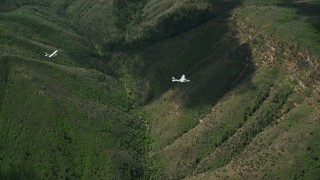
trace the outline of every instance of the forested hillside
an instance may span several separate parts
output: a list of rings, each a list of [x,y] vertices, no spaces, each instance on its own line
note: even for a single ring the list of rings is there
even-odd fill
[[[320,76],[319,72],[320,54],[320,0],[297,1],[293,0],[143,0],[56,0],[0,0],[0,179],[231,179],[317,179],[320,175]],[[180,77],[183,73],[188,77],[190,83],[172,83],[171,77]],[[52,58],[44,57],[45,51],[50,53],[59,49],[58,55]]]

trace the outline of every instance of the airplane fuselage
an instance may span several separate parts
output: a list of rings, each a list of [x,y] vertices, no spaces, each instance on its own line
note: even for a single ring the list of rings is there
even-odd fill
[[[57,55],[58,50],[55,51],[51,54],[45,53],[45,56],[50,58]]]
[[[191,81],[187,79],[186,80],[185,75],[181,75],[183,76],[179,79],[175,79],[177,78],[172,77],[172,82],[179,82],[184,83],[185,82],[189,82]]]
[[[174,82],[182,82],[182,83],[186,82],[190,82],[190,80],[183,80],[179,79],[175,79],[171,81]]]

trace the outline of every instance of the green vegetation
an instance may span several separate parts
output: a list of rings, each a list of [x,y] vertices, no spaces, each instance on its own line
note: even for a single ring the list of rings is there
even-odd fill
[[[10,1],[0,0],[0,179],[214,179],[317,179],[320,175],[319,144],[320,78],[319,69],[320,41],[319,31],[320,3],[314,0],[299,1],[291,0],[246,0],[240,1],[210,0],[161,1],[149,0],[80,0],[56,1],[18,0]],[[192,82],[181,84],[171,82],[171,76],[178,77],[185,74]],[[51,58],[44,57],[44,52],[50,52],[60,49],[58,56]]]
[[[113,2],[114,8],[114,13],[117,18],[116,22],[116,26],[125,33],[128,28],[129,30],[132,23],[134,25],[141,22],[142,20],[142,10],[147,1],[145,0],[116,0]]]

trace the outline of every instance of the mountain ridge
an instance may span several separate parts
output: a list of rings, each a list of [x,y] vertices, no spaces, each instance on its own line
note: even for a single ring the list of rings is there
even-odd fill
[[[152,0],[102,0],[89,2],[82,0],[56,1],[16,0],[12,1],[0,1],[0,125],[0,177],[5,179],[88,178],[131,179],[285,179],[304,178],[316,179],[319,175],[319,96],[320,92],[319,65],[319,4],[316,0],[296,1],[276,0],[272,1],[260,0],[227,1],[221,0],[187,0],[183,1],[167,0],[159,2]],[[184,74],[192,81],[187,84],[172,84],[170,77]],[[52,59],[44,58],[44,52],[59,49],[60,54]]]

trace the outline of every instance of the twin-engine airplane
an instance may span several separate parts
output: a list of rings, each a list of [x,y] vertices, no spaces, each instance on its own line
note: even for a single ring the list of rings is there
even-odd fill
[[[175,79],[177,78],[172,77],[172,82],[179,82],[184,83],[185,82],[189,82],[191,81],[187,79],[186,80],[185,75],[181,75],[183,76],[179,79]]]
[[[50,58],[54,56],[58,56],[57,55],[58,50],[55,50],[52,54],[46,53],[45,52],[45,56]]]

